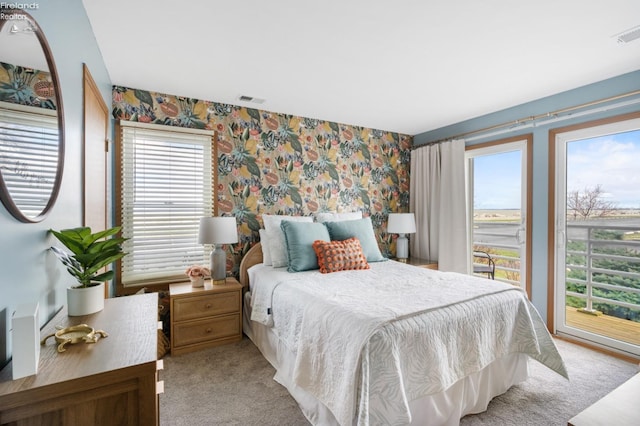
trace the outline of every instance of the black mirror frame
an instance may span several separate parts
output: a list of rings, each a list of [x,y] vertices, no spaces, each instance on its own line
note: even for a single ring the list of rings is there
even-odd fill
[[[31,24],[34,29],[47,63],[54,88],[58,126],[59,141],[58,148],[58,157],[55,181],[48,201],[46,205],[39,215],[33,218],[25,216],[19,208],[14,202],[2,176],[0,171],[0,199],[12,216],[21,222],[26,223],[36,223],[42,221],[48,214],[50,210],[56,202],[60,188],[64,168],[65,144],[65,132],[63,108],[62,103],[61,88],[55,63],[47,40],[42,30],[35,19],[29,14],[22,9],[2,8],[0,12],[5,15],[20,15]],[[0,19],[0,30],[10,21]]]

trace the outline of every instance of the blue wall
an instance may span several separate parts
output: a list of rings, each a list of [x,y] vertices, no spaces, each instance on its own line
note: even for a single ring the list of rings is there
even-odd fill
[[[46,231],[51,228],[58,229],[80,226],[82,218],[82,122],[83,63],[86,63],[100,89],[107,105],[111,105],[111,82],[95,39],[81,0],[38,1],[38,10],[27,10],[35,18],[45,34],[53,54],[60,80],[64,111],[66,139],[65,165],[60,193],[57,202],[46,219],[37,224],[25,224],[16,220],[0,204],[0,301],[0,368],[6,363],[11,355],[11,316],[16,306],[22,303],[38,302],[40,307],[40,322],[43,326],[66,301],[66,287],[74,283],[71,278],[47,249],[54,243]]]
[[[533,211],[532,223],[533,229],[532,254],[532,301],[543,317],[547,318],[547,258],[548,184],[548,131],[552,129],[640,110],[640,105],[631,106],[553,123],[543,126],[517,130],[497,136],[475,140],[468,144],[476,144],[523,134],[533,133]],[[634,72],[517,106],[414,136],[414,147],[430,142],[491,126],[586,103],[634,91],[640,90],[640,70]]]

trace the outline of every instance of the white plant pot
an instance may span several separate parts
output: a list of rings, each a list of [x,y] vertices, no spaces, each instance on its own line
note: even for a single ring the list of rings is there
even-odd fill
[[[100,283],[99,285],[83,288],[67,288],[67,294],[68,316],[80,316],[87,315],[98,312],[104,309],[104,283]]]
[[[190,277],[190,282],[191,280],[192,287],[196,288],[200,287],[204,287],[204,277]]]

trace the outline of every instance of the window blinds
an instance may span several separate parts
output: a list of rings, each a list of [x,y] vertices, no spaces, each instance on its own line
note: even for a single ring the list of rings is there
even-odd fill
[[[123,238],[130,238],[123,245],[124,251],[130,253],[121,260],[121,282],[125,287],[154,283],[163,283],[185,279],[184,272],[188,266],[195,264],[208,264],[208,252],[203,245],[197,243],[199,221],[202,216],[213,216],[214,173],[213,148],[213,133],[188,129],[177,129],[165,130],[167,126],[149,125],[121,122],[120,211]]]
[[[5,185],[8,189],[15,204],[26,217],[36,217],[41,213],[48,203],[51,196],[56,178],[59,152],[58,122],[56,111],[4,103],[0,103],[0,167]]]

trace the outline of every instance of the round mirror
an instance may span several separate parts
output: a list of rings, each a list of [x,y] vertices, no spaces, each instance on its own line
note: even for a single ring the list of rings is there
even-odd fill
[[[0,199],[9,212],[17,219],[23,222],[39,222],[45,217],[57,198],[62,175],[64,156],[64,130],[62,104],[59,82],[54,62],[46,38],[35,20],[24,10],[3,8],[0,11]]]

